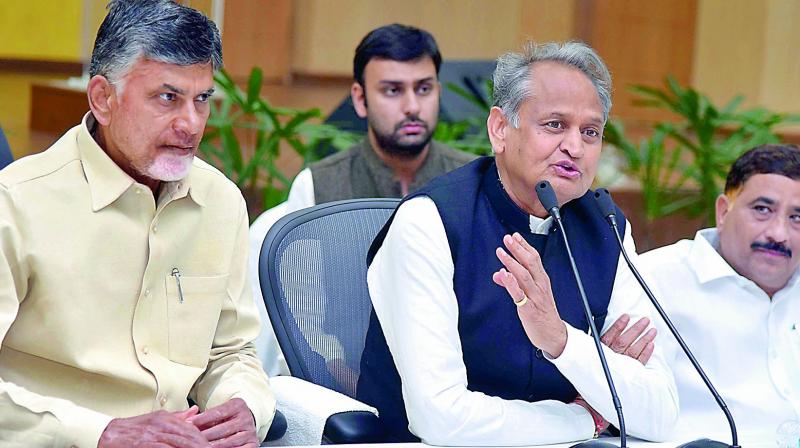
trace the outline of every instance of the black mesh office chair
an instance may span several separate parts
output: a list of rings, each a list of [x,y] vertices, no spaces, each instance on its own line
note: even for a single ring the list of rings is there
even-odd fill
[[[10,147],[1,127],[0,128],[0,169],[2,169],[13,161],[13,156]]]
[[[323,204],[289,214],[275,223],[266,235],[260,254],[259,265],[259,281],[270,319],[292,376],[297,377],[354,398],[360,367],[360,362],[372,307],[366,283],[366,254],[371,241],[387,220],[399,202],[395,199],[357,199]],[[324,441],[332,443],[380,442],[386,435],[374,414],[368,412],[336,413],[326,421],[323,437]]]

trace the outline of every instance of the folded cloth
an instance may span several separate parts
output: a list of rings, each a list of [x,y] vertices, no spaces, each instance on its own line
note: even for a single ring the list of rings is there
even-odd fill
[[[321,445],[323,430],[328,417],[337,413],[353,411],[367,411],[377,415],[378,413],[375,408],[340,393],[306,381],[298,378],[287,376],[270,377],[270,385],[275,395],[278,410],[282,412],[287,421],[287,431],[282,438],[266,443],[261,446]]]

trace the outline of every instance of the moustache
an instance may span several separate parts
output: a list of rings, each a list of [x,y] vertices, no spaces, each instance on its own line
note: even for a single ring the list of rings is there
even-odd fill
[[[793,257],[792,256],[792,250],[781,243],[773,242],[755,242],[751,244],[751,249],[762,249],[777,252],[789,258]]]
[[[428,124],[417,117],[410,117],[398,123],[395,127],[395,131],[399,130],[406,125],[412,124],[413,125],[422,126],[426,130],[428,130]]]

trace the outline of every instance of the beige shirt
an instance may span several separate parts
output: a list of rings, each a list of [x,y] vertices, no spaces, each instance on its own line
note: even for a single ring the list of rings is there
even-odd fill
[[[275,401],[252,344],[261,327],[247,281],[248,217],[240,191],[218,171],[196,158],[188,177],[182,181],[163,184],[157,202],[150,190],[123,172],[94,141],[86,126],[94,121],[89,113],[82,124],[70,130],[46,152],[19,160],[0,172],[0,424],[0,446],[63,446],[94,447],[111,418],[139,415],[161,409],[173,411],[187,409],[187,395],[204,409],[237,397],[242,398],[253,412],[259,436],[263,439],[274,415]],[[180,271],[180,290],[173,269]]]

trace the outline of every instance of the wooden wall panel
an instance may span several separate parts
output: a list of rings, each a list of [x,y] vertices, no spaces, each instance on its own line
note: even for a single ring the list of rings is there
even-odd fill
[[[645,3],[635,0],[578,0],[575,10],[576,30],[579,37],[594,47],[606,62],[612,74],[614,86],[612,115],[623,117],[627,121],[663,119],[670,116],[655,110],[645,109],[632,105],[634,97],[627,89],[632,84],[661,86],[665,77],[670,74],[684,85],[691,81],[694,49],[695,26],[697,5],[695,0],[652,0]]]
[[[282,81],[288,77],[290,70],[293,2],[292,0],[226,0],[225,5],[223,35],[223,52],[226,70],[239,80],[245,80],[253,66],[261,67],[267,80]]]
[[[758,104],[778,111],[795,113],[800,112],[800,28],[796,25],[800,17],[800,2],[792,0],[786,1],[770,1],[767,13],[765,27],[763,65],[755,64],[762,72]]]
[[[368,0],[341,0],[334,2],[322,0],[296,0],[292,67],[296,73],[322,76],[352,77],[352,61],[354,49],[366,33],[379,26],[396,22],[415,26],[425,29],[435,36],[445,59],[493,59],[503,52],[519,47],[523,16],[522,11],[531,9],[522,7],[524,0],[509,0],[502,2],[502,7],[494,0],[409,0],[402,2],[380,2]]]
[[[757,104],[761,82],[764,47],[764,29],[767,11],[763,1],[737,0],[711,0],[701,2],[699,6],[694,70],[692,84],[716,102],[721,104],[728,101],[738,93],[746,96],[745,106]]]

